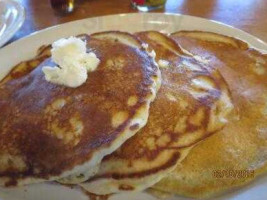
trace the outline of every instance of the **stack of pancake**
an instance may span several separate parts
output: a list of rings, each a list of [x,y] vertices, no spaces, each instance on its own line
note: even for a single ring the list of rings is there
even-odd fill
[[[236,39],[212,33],[194,31],[190,32],[183,31],[167,35],[154,31],[141,32],[133,34],[114,31],[77,36],[86,41],[88,50],[93,51],[101,61],[95,72],[90,72],[88,80],[79,88],[71,88],[47,82],[42,71],[42,66],[53,65],[50,55],[51,46],[41,47],[34,59],[18,64],[0,83],[0,186],[15,186],[47,181],[56,181],[63,184],[77,184],[91,193],[101,195],[125,192],[141,191],[151,187],[155,190],[199,198],[212,196],[234,187],[247,183],[267,169],[267,56],[249,48],[247,44]],[[219,178],[213,175],[220,170],[248,170],[255,171],[255,176],[237,179]]]

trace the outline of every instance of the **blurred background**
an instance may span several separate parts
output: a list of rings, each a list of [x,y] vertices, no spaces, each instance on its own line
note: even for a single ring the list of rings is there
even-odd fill
[[[167,0],[164,6],[158,9],[152,10],[149,12],[158,12],[177,13],[201,17],[215,20],[234,26],[252,34],[267,42],[267,0]],[[24,23],[20,29],[11,40],[12,41],[25,36],[33,32],[55,25],[75,20],[98,16],[114,14],[140,12],[133,5],[130,0],[75,0],[73,13],[65,14],[60,13],[51,8],[50,0],[17,0],[25,7],[26,18]],[[154,0],[131,0],[137,3],[151,2]],[[164,2],[164,0],[158,0],[156,1]]]

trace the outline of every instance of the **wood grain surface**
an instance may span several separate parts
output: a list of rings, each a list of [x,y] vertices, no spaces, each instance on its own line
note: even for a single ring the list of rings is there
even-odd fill
[[[167,0],[165,8],[153,11],[154,12],[158,12],[177,13],[201,17],[216,20],[228,24],[245,31],[267,42],[267,0]],[[13,41],[39,30],[55,25],[71,21],[90,17],[114,14],[138,12],[131,7],[130,0],[76,0],[75,5],[75,9],[73,13],[64,16],[56,14],[50,5],[50,0],[18,0],[24,5],[26,12],[26,19],[24,24],[20,30],[16,34],[11,41]]]

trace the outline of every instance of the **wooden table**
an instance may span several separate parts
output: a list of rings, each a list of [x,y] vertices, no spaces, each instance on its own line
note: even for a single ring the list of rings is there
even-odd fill
[[[209,19],[213,19],[233,26],[243,30],[267,42],[267,0],[168,0],[164,9],[157,10],[154,12],[160,12],[177,13],[201,17]],[[138,12],[130,6],[130,0],[76,0],[76,7],[75,12],[65,16],[56,15],[51,8],[48,0],[20,0],[26,9],[26,20],[24,24],[11,41],[21,38],[31,33],[45,28],[51,26],[71,21],[90,17],[113,14],[123,13]]]

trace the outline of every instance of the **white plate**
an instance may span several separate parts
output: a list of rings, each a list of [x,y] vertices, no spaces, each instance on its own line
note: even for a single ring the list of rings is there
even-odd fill
[[[135,13],[137,14],[123,14],[92,18],[72,22],[49,28],[31,35],[12,43],[0,50],[0,79],[6,75],[14,65],[21,61],[31,58],[36,54],[36,50],[43,44],[48,44],[60,38],[83,33],[90,33],[109,30],[118,30],[131,32],[149,30],[156,30],[167,33],[182,30],[197,30],[210,31],[238,38],[247,42],[253,47],[261,50],[262,52],[267,53],[267,44],[253,36],[242,31],[221,23],[196,17],[182,15],[162,14],[151,13],[145,14]],[[80,192],[62,186],[58,186],[54,184],[43,183],[14,189],[6,189],[0,188],[0,197],[4,200],[77,200],[85,200],[89,198]],[[267,199],[267,176],[258,179],[249,185],[243,188],[221,197],[220,199],[245,200],[257,200]],[[154,200],[157,199],[145,193],[139,193],[137,194],[124,194],[113,196],[108,200]],[[182,197],[175,196],[165,200],[182,200]]]
[[[25,19],[25,16],[24,9],[21,4],[14,0],[0,0],[0,47],[6,43],[19,29],[22,25]]]

